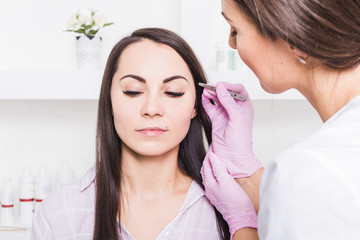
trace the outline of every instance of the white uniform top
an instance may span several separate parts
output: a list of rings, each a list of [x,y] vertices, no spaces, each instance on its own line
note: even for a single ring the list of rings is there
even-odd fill
[[[298,240],[360,239],[360,96],[357,96],[327,121],[323,125],[319,130],[309,137],[303,139],[293,146],[281,153],[266,167],[261,181],[260,192],[260,208],[258,220],[258,229],[260,239],[280,240],[285,239]]]

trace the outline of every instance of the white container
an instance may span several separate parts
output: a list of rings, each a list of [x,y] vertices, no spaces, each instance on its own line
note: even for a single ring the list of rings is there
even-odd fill
[[[227,42],[218,42],[216,45],[216,70],[221,71],[223,71],[234,70],[234,60],[235,50],[230,47]]]
[[[67,162],[65,161],[64,161],[61,166],[59,170],[56,173],[56,188],[59,188],[65,185],[66,184],[71,182],[73,178],[73,173],[68,166]]]
[[[102,38],[97,36],[96,36],[92,38],[91,39],[84,35],[81,35],[76,37],[76,45],[77,61],[77,65],[79,70],[98,70],[100,67],[101,45]]]
[[[45,198],[50,191],[50,177],[47,173],[46,168],[42,167],[41,169],[40,167],[39,173],[35,178],[35,211],[36,211],[41,203]]]
[[[31,225],[34,211],[34,181],[33,176],[32,176],[28,167],[25,167],[21,176],[20,178],[19,207],[20,223],[24,225],[29,226]]]
[[[10,226],[14,224],[14,193],[12,181],[10,178],[5,178],[4,181],[1,193],[1,225],[8,226]]]

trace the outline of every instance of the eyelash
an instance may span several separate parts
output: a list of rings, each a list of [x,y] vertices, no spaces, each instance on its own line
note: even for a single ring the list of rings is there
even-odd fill
[[[168,91],[164,93],[168,95],[171,97],[180,97],[184,95],[184,92],[171,92]],[[136,91],[123,91],[124,94],[131,96],[136,96],[142,94],[142,92]]]
[[[230,37],[233,37],[237,35],[237,31],[235,30],[234,30],[230,32]]]
[[[141,94],[143,92],[135,91],[123,91],[124,94],[131,96],[136,96]]]
[[[184,92],[166,92],[164,93],[172,97],[180,97],[184,95]]]

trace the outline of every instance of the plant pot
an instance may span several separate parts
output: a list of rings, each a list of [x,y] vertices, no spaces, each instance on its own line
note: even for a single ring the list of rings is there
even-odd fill
[[[77,36],[76,39],[76,46],[77,62],[77,66],[79,70],[98,70],[100,67],[100,62],[101,44],[102,38],[97,36],[91,37],[90,38],[86,36]]]

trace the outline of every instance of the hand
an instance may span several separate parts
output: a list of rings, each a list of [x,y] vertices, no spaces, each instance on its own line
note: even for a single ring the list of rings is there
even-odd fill
[[[246,227],[257,228],[257,215],[250,199],[241,187],[228,172],[223,162],[213,152],[209,151],[204,160],[201,172],[203,179],[203,183],[205,187],[205,193],[210,202],[211,202],[223,216],[229,225],[231,236],[238,230]]]
[[[212,91],[205,89],[202,95],[202,104],[212,123],[212,146],[213,152],[219,156],[224,162],[230,174],[235,178],[243,178],[251,175],[263,166],[255,156],[252,147],[252,127],[254,111],[250,100],[248,94],[242,84],[233,84],[222,82],[218,82],[216,89],[216,94]],[[227,90],[228,89],[246,96],[248,99],[244,102],[238,101],[232,98]],[[210,101],[211,98],[217,105],[213,105]]]

